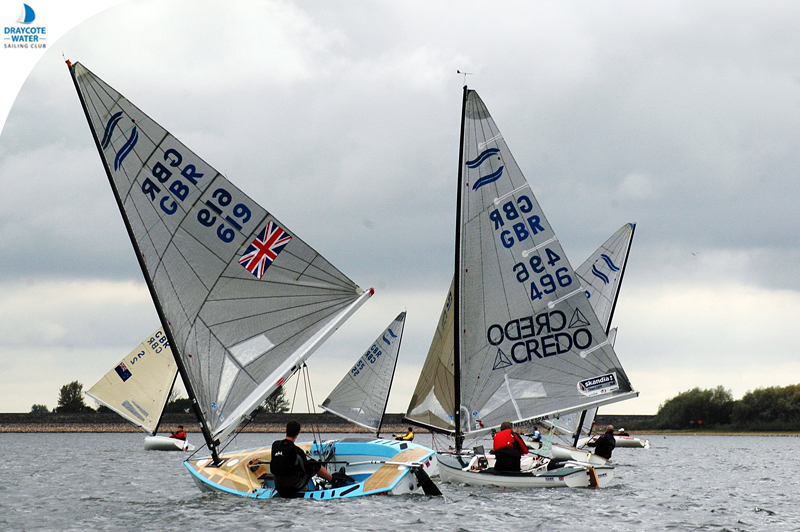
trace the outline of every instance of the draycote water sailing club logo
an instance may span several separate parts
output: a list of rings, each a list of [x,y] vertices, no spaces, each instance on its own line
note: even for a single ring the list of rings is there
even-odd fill
[[[45,26],[31,26],[36,17],[34,10],[28,4],[23,4],[23,9],[16,26],[6,26],[4,29],[4,48],[33,49],[42,49],[46,48],[45,40],[46,30]]]

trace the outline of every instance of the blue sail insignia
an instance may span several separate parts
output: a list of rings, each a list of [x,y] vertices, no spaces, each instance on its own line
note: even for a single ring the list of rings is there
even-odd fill
[[[502,175],[505,166],[501,166],[498,170],[491,174],[482,177],[475,182],[472,188],[474,191],[487,184],[497,181]]]
[[[136,127],[134,126],[132,130],[130,138],[127,141],[122,147],[115,157],[114,166],[115,171],[118,170],[126,156],[132,151],[138,140],[138,132]]]
[[[601,254],[601,257],[605,262],[611,270],[615,272],[620,271],[620,268],[615,265],[612,260],[609,256],[605,254]]]
[[[605,284],[609,284],[609,280],[608,276],[597,269],[596,265],[593,265],[591,270],[594,275],[602,280]]]
[[[110,143],[113,132],[117,124],[122,118],[122,111],[120,111],[111,116],[106,125],[103,138],[101,144],[102,149],[106,149]]]
[[[481,165],[486,159],[495,154],[499,153],[499,148],[491,148],[484,151],[475,158],[475,159],[465,162],[466,166],[470,168],[475,168]]]

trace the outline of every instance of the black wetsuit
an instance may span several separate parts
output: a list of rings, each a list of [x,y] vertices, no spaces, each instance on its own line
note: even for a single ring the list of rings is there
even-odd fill
[[[615,438],[613,432],[607,432],[595,441],[587,443],[587,446],[591,447],[595,447],[595,454],[604,458],[610,459],[616,444]]]
[[[272,443],[271,467],[270,467],[278,494],[288,498],[301,496],[300,494],[305,491],[309,480],[317,473],[321,465],[314,460],[309,460],[303,450],[298,447],[290,440],[285,439]]]

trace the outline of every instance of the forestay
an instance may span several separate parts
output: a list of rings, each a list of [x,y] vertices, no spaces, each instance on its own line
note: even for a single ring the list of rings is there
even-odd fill
[[[85,393],[117,413],[132,423],[141,427],[151,434],[155,434],[162,414],[177,374],[177,367],[166,336],[160,327],[146,340],[140,344]]]
[[[195,397],[212,439],[224,438],[307,358],[309,354],[370,296],[269,213],[139,109],[79,63],[70,68],[103,162],[160,316],[188,378],[187,388]]]
[[[350,422],[379,433],[386,407],[396,366],[406,318],[406,312],[401,312],[366,351],[325,400],[322,404],[322,408]]]
[[[462,429],[466,434],[497,426],[503,421],[519,422],[542,416],[551,416],[625,399],[635,395],[602,326],[591,307],[580,280],[573,270],[557,238],[487,109],[475,91],[467,91],[465,97],[462,168],[458,219],[460,235],[457,241],[457,271],[458,357],[460,361]]]

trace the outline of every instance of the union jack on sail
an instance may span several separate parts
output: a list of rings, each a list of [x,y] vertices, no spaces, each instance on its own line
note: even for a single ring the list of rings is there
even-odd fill
[[[279,226],[270,220],[245,251],[244,255],[237,261],[260,280],[265,271],[273,262],[279,254],[292,238]]]

